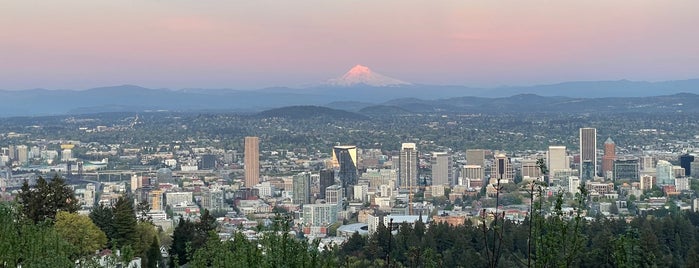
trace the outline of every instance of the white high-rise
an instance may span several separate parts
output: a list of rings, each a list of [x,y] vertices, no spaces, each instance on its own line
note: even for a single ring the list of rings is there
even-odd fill
[[[445,152],[434,152],[432,160],[432,185],[453,185],[452,176],[451,159],[450,155]]]
[[[566,146],[549,146],[548,153],[548,161],[547,165],[550,172],[552,173],[557,170],[563,170],[569,168],[567,155],[566,154]]]

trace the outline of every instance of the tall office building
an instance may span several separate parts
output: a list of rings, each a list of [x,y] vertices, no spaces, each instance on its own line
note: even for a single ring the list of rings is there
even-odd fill
[[[451,164],[451,159],[450,155],[445,152],[437,152],[433,153],[432,162],[432,185],[453,185],[453,176]]]
[[[596,140],[597,137],[595,128],[580,128],[579,133],[579,139],[580,167],[580,177],[581,181],[593,180],[597,173],[597,169]]]
[[[137,189],[141,188],[143,186],[141,177],[135,174],[133,174],[131,178],[131,182],[130,186],[131,190],[131,193],[135,193]]]
[[[343,189],[338,185],[332,185],[322,190],[325,194],[325,199],[327,204],[335,204],[341,212],[343,205],[344,194],[343,196]]]
[[[480,180],[484,179],[485,176],[483,167],[478,165],[466,165],[462,167],[461,177],[465,180],[465,179],[476,180]]]
[[[466,151],[466,156],[467,164],[470,165],[478,165],[482,167],[485,167],[485,150],[481,149],[470,149]]]
[[[604,154],[602,158],[602,172],[604,176],[610,172],[612,172],[614,168],[614,161],[616,160],[615,145],[614,141],[610,137],[605,141],[604,146]]]
[[[498,179],[503,180],[500,182],[505,183],[512,182],[514,179],[514,173],[511,162],[510,158],[503,154],[496,154],[493,165],[491,168],[490,179],[491,177],[491,183],[496,183]]]
[[[10,162],[17,160],[17,153],[16,146],[14,145],[9,145],[8,148],[8,154],[7,154],[9,158]]]
[[[568,158],[566,154],[566,146],[549,146],[548,155],[548,161],[547,166],[550,172],[552,173],[555,171],[569,169]]]
[[[334,146],[332,153],[332,162],[334,167],[339,168],[338,177],[342,184],[342,187],[346,189],[352,185],[356,185],[358,180],[357,151],[357,146]]]
[[[625,180],[636,181],[640,180],[640,165],[638,159],[619,159],[613,161],[613,178],[616,182],[616,180]]]
[[[148,193],[148,202],[152,211],[162,211],[164,210],[163,199],[163,191],[159,189],[155,189],[157,190],[153,190]]]
[[[691,176],[691,163],[694,162],[695,158],[693,155],[686,154],[679,156],[680,165],[683,169],[684,168],[685,173],[684,176]]]
[[[674,185],[674,178],[675,180],[673,169],[673,165],[667,161],[663,160],[659,160],[657,163],[656,168],[656,183],[660,185]]]
[[[522,177],[537,178],[541,177],[541,170],[538,165],[536,159],[524,159],[520,161],[521,165],[521,173]]]
[[[334,171],[330,169],[324,169],[320,171],[319,182],[319,199],[325,199],[326,197],[326,188],[330,186],[335,184],[334,173]]]
[[[645,155],[640,157],[640,166],[641,170],[650,170],[655,168],[655,160],[653,156],[647,155]]]
[[[293,189],[292,193],[293,197],[292,200],[294,204],[309,204],[311,199],[311,184],[310,173],[305,172],[297,174],[293,178],[293,183],[292,187]]]
[[[16,145],[17,155],[17,161],[22,165],[26,164],[28,163],[29,155],[29,151],[27,146],[25,145],[18,145],[17,147]]]
[[[259,138],[257,137],[249,136],[244,139],[245,152],[244,150],[244,161],[245,183],[245,187],[252,187],[258,184],[260,176],[259,173],[260,169],[259,162]]]
[[[415,143],[402,143],[399,159],[399,184],[401,188],[408,188],[417,185],[418,175],[418,168],[417,149]]]

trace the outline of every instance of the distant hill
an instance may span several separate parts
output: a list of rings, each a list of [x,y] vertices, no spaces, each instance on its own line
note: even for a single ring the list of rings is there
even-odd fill
[[[361,114],[367,115],[372,117],[387,116],[404,116],[414,114],[407,110],[397,106],[383,105],[376,105],[372,106],[366,107],[358,111]]]
[[[330,108],[344,110],[353,112],[357,112],[364,108],[375,105],[377,104],[367,102],[351,101],[336,101],[323,105],[324,106]]]
[[[279,87],[256,90],[202,89],[153,89],[132,85],[111,86],[82,90],[55,90],[37,89],[14,91],[0,90],[0,117],[115,112],[139,112],[157,110],[177,111],[181,112],[202,111],[236,112],[253,113],[279,107],[306,105],[322,106],[356,112],[373,105],[395,106],[413,113],[454,111],[465,112],[531,111],[539,112],[569,111],[574,112],[623,111],[664,111],[673,110],[694,111],[694,106],[689,105],[695,95],[691,94],[684,100],[673,95],[684,92],[699,93],[699,79],[686,80],[657,82],[613,81],[569,82],[556,84],[520,87],[478,88],[459,86],[445,86],[410,84],[400,84],[389,86],[369,86],[363,83],[340,86],[324,85],[306,88],[291,88]],[[684,102],[683,107],[674,107],[670,102]]]
[[[690,93],[681,93],[671,95],[647,97],[616,97],[594,98],[547,97],[530,94],[522,94],[509,97],[497,98],[463,97],[434,100],[408,99],[400,99],[389,101],[383,104],[396,106],[411,112],[418,113],[446,112],[457,113],[619,113],[623,112],[654,113],[699,112],[699,95]]]
[[[333,109],[319,106],[290,106],[288,107],[276,108],[260,112],[254,115],[255,117],[264,118],[268,118],[272,117],[279,118],[297,119],[316,118],[320,118],[352,120],[364,120],[369,119],[363,115],[342,110]]]

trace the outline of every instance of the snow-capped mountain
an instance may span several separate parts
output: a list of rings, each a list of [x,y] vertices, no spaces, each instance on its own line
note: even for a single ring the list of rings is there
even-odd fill
[[[410,83],[393,78],[374,72],[368,67],[361,65],[356,65],[341,77],[328,80],[326,84],[333,86],[351,86],[364,84],[365,85],[377,87],[412,85]]]

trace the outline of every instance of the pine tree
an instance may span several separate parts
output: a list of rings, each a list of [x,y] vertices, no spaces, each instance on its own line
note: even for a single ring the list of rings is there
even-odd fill
[[[146,263],[145,267],[152,268],[158,267],[162,259],[162,256],[160,250],[160,243],[159,245],[157,236],[153,236],[151,244],[150,247],[149,247],[145,257]]]
[[[114,219],[113,223],[114,229],[114,236],[112,239],[112,245],[120,248],[126,246],[132,246],[135,242],[135,233],[137,221],[134,210],[133,203],[125,196],[120,196],[116,203],[113,210]]]
[[[104,206],[105,205],[101,204],[96,207],[90,212],[89,217],[97,227],[105,233],[110,244],[112,239],[116,236],[116,232],[114,226],[114,216],[112,208]]]
[[[48,219],[55,220],[56,214],[60,211],[65,211],[71,213],[76,212],[79,208],[78,202],[74,196],[74,192],[71,188],[67,186],[64,180],[56,175],[51,182],[47,182],[43,177],[39,177],[35,186],[32,189],[25,180],[18,196],[22,209],[23,215],[28,219],[36,223],[44,221]]]
[[[194,238],[195,229],[195,225],[188,220],[180,219],[176,228],[174,229],[172,237],[172,244],[170,248],[170,260],[174,262],[175,261],[180,265],[186,264],[190,258],[190,252],[188,252],[188,248]]]

